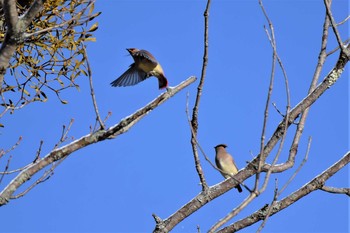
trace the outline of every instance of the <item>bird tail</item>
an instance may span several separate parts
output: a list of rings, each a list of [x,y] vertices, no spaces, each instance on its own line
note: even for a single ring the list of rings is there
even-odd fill
[[[168,82],[164,75],[160,74],[162,75],[158,75],[160,76],[156,78],[158,78],[159,88],[160,89],[166,88],[168,86]]]
[[[243,192],[242,191],[242,189],[240,185],[238,185],[234,187],[238,190],[239,193]]]

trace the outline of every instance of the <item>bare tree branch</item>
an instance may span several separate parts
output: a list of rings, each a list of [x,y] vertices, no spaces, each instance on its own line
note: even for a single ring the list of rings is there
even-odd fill
[[[246,188],[250,193],[251,191],[251,189],[247,186],[244,184],[239,182],[232,174],[228,173],[227,173],[216,166],[210,159],[206,154],[204,150],[199,143],[197,138],[194,138],[197,145],[197,146],[203,155],[206,161],[216,170],[222,173],[224,173],[229,176],[233,179],[237,181],[238,183],[239,184]],[[192,134],[194,134],[189,114],[188,105],[188,96],[187,94],[186,108],[186,112],[187,120],[189,124]]]
[[[284,185],[280,190],[278,193],[278,196],[281,195],[281,194],[288,186],[291,182],[296,176],[304,165],[308,159],[309,154],[311,146],[312,139],[313,138],[309,137],[307,148],[307,150],[305,154],[305,156],[303,160],[299,166],[293,174]]]
[[[265,226],[268,219],[271,215],[272,207],[274,206],[282,192],[286,189],[293,179],[294,179],[301,169],[306,162],[307,161],[310,150],[311,144],[311,136],[309,139],[307,150],[305,154],[305,156],[302,162],[293,174],[278,192],[277,179],[273,198],[272,202],[270,204],[267,209],[266,214],[266,215],[257,232],[261,232],[261,231],[264,227]]]
[[[32,4],[30,8],[28,9],[27,13],[23,16],[21,20],[23,23],[22,28],[23,32],[29,26],[36,16],[43,8],[43,6],[46,1],[47,0],[35,0]]]
[[[258,195],[258,193],[256,192],[251,192],[248,197],[243,200],[245,201],[243,201],[228,214],[212,226],[208,232],[208,233],[212,233],[216,231],[219,228],[226,223],[240,212],[252,202]]]
[[[85,59],[87,66],[89,81],[90,88],[90,92],[92,99],[93,104],[96,116],[96,121],[98,121],[101,129],[105,129],[105,126],[102,120],[101,119],[98,109],[98,108],[94,91],[92,79],[92,72],[89,61],[86,49],[84,44],[82,44],[82,45],[84,52]]]
[[[266,216],[256,232],[256,233],[260,233],[265,226],[270,216],[272,208],[269,208],[268,208]],[[276,177],[275,182],[275,187],[274,192],[273,199],[270,205],[270,207],[278,200],[278,181]]]
[[[7,27],[9,32],[14,33],[18,19],[18,15],[16,7],[16,0],[9,0],[3,2],[3,8],[5,19],[7,23]]]
[[[273,48],[272,59],[272,65],[270,77],[270,82],[268,90],[266,102],[265,107],[263,122],[263,126],[261,135],[260,146],[260,154],[263,154],[263,150],[265,145],[265,135],[268,117],[269,108],[270,104],[270,99],[272,94],[275,75],[276,59],[277,53],[276,55],[275,44],[274,27],[267,14],[263,6],[263,4],[261,0],[259,0],[259,4],[261,8],[266,20],[268,21],[269,27],[271,31],[271,39],[269,36],[269,40]],[[259,185],[261,168],[265,161],[260,157],[259,156],[257,171],[255,180],[254,191],[256,191],[259,189]],[[266,34],[269,35],[269,34],[266,30]]]
[[[19,145],[22,140],[22,137],[19,137],[19,138],[15,144],[10,148],[6,150],[2,149],[0,151],[0,158],[1,158],[6,154],[13,150]]]
[[[209,43],[208,39],[209,21],[209,13],[211,0],[208,0],[204,14],[205,23],[204,27],[204,48],[203,63],[201,76],[199,84],[197,88],[197,94],[194,107],[193,110],[191,123],[192,127],[191,136],[191,143],[195,162],[195,166],[202,186],[202,190],[207,190],[208,186],[205,179],[202,167],[200,161],[198,153],[196,140],[198,129],[198,115],[200,100],[202,93],[202,91],[206,74],[206,70],[208,62],[208,47]]]
[[[340,26],[345,23],[350,19],[350,15],[348,16],[343,20],[336,25],[339,26]]]
[[[267,94],[267,98],[265,107],[263,125],[260,143],[260,154],[262,154],[264,148],[265,142],[265,133],[267,124],[269,107],[270,105],[270,99],[272,94],[275,75],[275,67],[277,60],[284,76],[287,97],[286,101],[287,105],[286,112],[284,116],[285,120],[285,132],[287,129],[287,123],[289,118],[290,102],[290,94],[287,74],[285,70],[282,62],[277,52],[276,42],[273,24],[268,15],[265,9],[261,0],[259,0],[259,4],[265,17],[267,21],[269,26],[270,32],[264,27],[270,43],[272,48],[272,68],[270,76],[270,82]],[[208,232],[214,232],[226,223],[240,212],[244,208],[258,196],[266,190],[270,178],[271,170],[267,171],[262,187],[259,190],[259,185],[261,169],[264,163],[266,158],[259,156],[254,188],[253,193],[250,193],[249,197],[247,198],[223,218],[221,219],[215,224],[211,228]],[[277,153],[273,160],[272,167],[276,164],[282,151],[286,136],[286,133],[282,137]]]
[[[9,61],[14,52],[16,48],[16,41],[14,40],[14,36],[15,32],[18,33],[17,26],[16,26],[18,22],[18,14],[16,8],[16,0],[10,0],[6,1],[3,1],[3,7],[5,18],[6,21],[8,25],[8,29],[3,42],[1,45],[0,50],[0,55],[1,53],[0,60],[0,91],[1,93],[3,82],[4,76],[6,72],[6,70],[9,65]]]
[[[271,46],[273,50],[273,60],[274,64],[277,60],[283,74],[285,82],[286,96],[286,112],[284,116],[285,122],[285,126],[289,120],[290,102],[290,94],[288,78],[287,73],[281,60],[277,52],[277,48],[274,30],[273,24],[268,15],[262,3],[262,0],[260,0],[259,3],[266,19],[269,25],[270,31],[270,33],[265,29],[267,35],[269,39]],[[274,159],[273,160],[272,166],[274,166],[277,162],[282,151],[282,150],[285,140],[286,133],[282,137],[278,150]],[[266,188],[270,177],[271,171],[268,171],[265,177],[265,179],[262,187],[259,191],[259,193],[263,192]],[[260,159],[258,169],[259,173],[261,170],[261,165],[266,162],[264,161],[266,160],[261,161],[261,157]],[[260,151],[260,155],[262,152],[264,144],[263,143]],[[274,70],[273,71],[270,76],[274,75]],[[266,106],[267,112],[268,110],[269,105]],[[271,96],[271,93],[267,94]],[[265,117],[267,117],[267,114],[265,114]],[[268,99],[270,98],[268,95]],[[287,128],[285,128],[286,132]],[[271,79],[273,79],[272,76]],[[258,188],[257,186],[256,189]]]
[[[234,179],[228,179],[216,185],[212,186],[205,192],[200,193],[190,201],[162,222],[156,225],[154,232],[168,232],[180,222],[191,214],[199,209],[207,203],[233,188],[238,184]],[[300,102],[290,111],[290,115],[287,127],[289,127],[299,115],[313,104],[327,90],[336,82],[341,75],[348,61],[347,57],[341,54],[335,66],[318,86]],[[285,118],[277,127],[274,133],[264,148],[263,156],[267,156],[273,149],[278,142],[285,133]],[[239,171],[235,176],[238,181],[242,182],[256,173],[258,159],[258,155],[249,163],[247,167]],[[276,173],[281,172],[289,168],[284,164],[278,164],[272,167],[266,164],[262,167],[262,171],[267,171],[271,168],[271,172]]]
[[[350,58],[350,53],[346,48],[342,40],[339,32],[337,28],[337,25],[334,19],[331,9],[331,0],[324,0],[325,8],[326,6],[326,11],[331,23],[333,31],[335,35],[340,48],[342,53],[346,54],[347,57]]]
[[[324,187],[324,183],[337,172],[347,165],[350,161],[350,150],[343,157],[330,167],[298,190],[289,195],[283,199],[274,203],[272,207],[271,216],[277,213],[291,205],[300,199],[315,191],[320,190]],[[243,219],[240,220],[229,226],[222,229],[217,232],[223,233],[234,232],[244,228],[264,219],[266,216],[266,212],[269,207],[270,206],[266,205],[264,207]]]
[[[192,76],[175,87],[173,88],[171,92],[166,92],[162,94],[145,106],[131,115],[122,120],[117,124],[105,130],[101,129],[91,134],[86,135],[64,146],[55,149],[36,162],[27,167],[16,176],[0,193],[0,206],[7,204],[15,191],[19,188],[35,174],[47,166],[63,159],[70,155],[72,153],[80,149],[100,141],[114,138],[117,136],[126,132],[134,125],[151,111],[160,105],[180,91],[195,81],[196,77]],[[40,184],[41,180],[38,181]]]
[[[5,175],[8,171],[10,163],[12,159],[12,156],[9,156],[7,163],[5,167],[4,172],[3,171],[0,177],[0,185]]]
[[[57,149],[61,144],[67,140],[67,136],[74,122],[74,119],[71,119],[68,125],[68,127],[65,126],[67,125],[63,125],[62,128],[62,132],[61,136],[59,140],[55,145],[53,149]]]
[[[16,0],[8,0],[3,2],[3,7],[5,15],[5,19],[8,25],[8,29],[6,33],[5,38],[1,46],[0,51],[1,56],[0,57],[0,91],[2,88],[4,75],[9,64],[10,59],[14,53],[18,43],[22,43],[24,37],[24,33],[27,28],[31,23],[35,16],[42,10],[45,0],[35,0],[32,5],[26,13],[19,19],[16,7]]]
[[[337,47],[327,53],[327,56],[329,56],[338,51],[339,50],[339,46],[337,46]],[[344,44],[348,44],[350,41],[350,39],[348,39],[344,41]]]
[[[62,163],[66,157],[52,164],[49,170],[45,171],[40,178],[39,178],[23,191],[20,193],[16,195],[10,197],[10,199],[17,199],[22,197],[25,195],[30,191],[36,186],[39,184],[44,182],[48,180],[49,178],[53,176],[54,172],[58,165]]]
[[[338,188],[326,186],[322,186],[320,189],[323,191],[336,194],[347,194],[345,195],[350,196],[350,188]]]
[[[4,21],[5,27],[0,27],[1,46],[0,51],[0,92],[2,103],[3,111],[0,116],[3,116],[8,110],[12,112],[23,107],[32,102],[45,102],[48,98],[45,90],[52,91],[64,105],[68,102],[66,100],[62,100],[60,95],[62,90],[73,87],[78,89],[79,85],[75,82],[76,78],[82,75],[88,76],[84,60],[82,44],[88,41],[94,41],[93,32],[98,29],[97,22],[88,28],[90,21],[96,18],[100,13],[93,13],[95,0],[59,1],[52,1],[46,4],[44,0],[32,0],[22,3],[27,5],[23,8],[18,5],[13,8],[18,12],[15,23],[12,28],[7,26],[10,19],[6,18]],[[8,76],[13,76],[4,80],[4,74],[9,72]],[[13,93],[19,93],[15,96]]]

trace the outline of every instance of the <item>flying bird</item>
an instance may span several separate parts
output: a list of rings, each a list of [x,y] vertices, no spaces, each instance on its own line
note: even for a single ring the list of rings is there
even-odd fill
[[[238,171],[238,170],[233,158],[226,150],[227,145],[223,144],[218,144],[220,145],[215,146],[216,155],[215,160],[217,167],[220,169],[220,173],[227,179],[231,176],[236,174]],[[242,192],[242,189],[240,185],[238,183],[238,185],[234,187],[239,191],[237,192]]]
[[[111,83],[112,87],[128,86],[132,86],[152,76],[156,77],[158,79],[159,89],[167,88],[168,83],[161,66],[152,54],[145,50],[141,50],[134,48],[126,49],[134,59],[134,63],[130,65],[129,69],[126,71],[118,78]]]

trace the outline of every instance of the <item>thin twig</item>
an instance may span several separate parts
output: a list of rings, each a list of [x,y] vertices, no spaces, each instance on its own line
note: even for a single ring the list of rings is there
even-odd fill
[[[309,154],[311,147],[312,137],[309,137],[308,141],[307,150],[305,154],[305,156],[303,160],[299,166],[293,174],[284,185],[280,190],[281,191],[277,194],[279,195],[284,191],[296,176],[300,171],[301,169],[307,161],[308,159]]]
[[[30,166],[32,164],[28,164],[23,167],[12,170],[11,170],[4,172],[5,171],[1,172],[0,173],[1,175],[4,174],[6,175],[16,173],[22,171]]]
[[[45,33],[46,32],[51,31],[55,29],[60,28],[79,18],[80,18],[83,13],[84,12],[78,12],[76,15],[68,20],[54,26],[40,30],[38,30],[32,33],[24,33],[24,37],[26,38],[30,38],[30,37]]]
[[[195,138],[196,143],[198,147],[203,155],[206,161],[216,170],[229,176],[240,184],[244,187],[250,192],[252,192],[252,191],[249,187],[242,183],[234,177],[235,176],[222,170],[215,165],[206,154],[204,150],[201,146],[197,138]],[[189,124],[192,134],[194,133],[191,123],[189,114],[188,105],[189,100],[188,102],[189,97],[187,92],[186,105],[186,112],[187,120]]]
[[[0,158],[5,155],[11,151],[12,151],[20,144],[22,140],[22,136],[20,136],[16,143],[11,147],[9,149],[5,150],[1,150],[0,153]]]
[[[41,140],[39,146],[38,150],[37,151],[36,156],[33,162],[34,163],[39,160],[37,159],[40,159],[41,149],[42,151],[43,140]]]
[[[267,30],[265,30],[268,37],[273,50],[273,52],[275,56],[282,71],[285,83],[286,95],[286,100],[287,104],[286,111],[284,119],[285,119],[284,127],[285,127],[284,131],[287,132],[287,127],[289,119],[290,105],[290,95],[288,77],[286,71],[282,62],[277,52],[276,41],[275,39],[273,25],[266,12],[263,5],[261,3],[261,6],[264,12],[266,18],[269,23],[271,33],[271,37]],[[274,158],[272,163],[271,166],[272,167],[276,164],[279,158],[283,148],[286,136],[286,132],[282,137],[279,147],[275,157]],[[264,192],[267,187],[268,182],[270,178],[271,172],[271,170],[268,170],[265,176],[264,182],[261,189],[260,188],[259,193]]]
[[[257,232],[261,232],[261,231],[266,224],[266,223],[272,212],[272,208],[275,204],[277,202],[278,198],[281,194],[291,182],[299,172],[303,166],[306,162],[308,158],[309,153],[311,146],[311,137],[309,137],[308,145],[307,150],[305,154],[305,156],[302,162],[297,169],[289,179],[280,190],[279,192],[277,186],[277,181],[276,179],[276,183],[273,200],[272,201],[268,207],[263,221],[258,230],[257,231]]]
[[[62,127],[62,133],[58,143],[55,144],[54,149],[58,148],[58,146],[64,142],[66,139],[67,141],[67,135],[69,132],[73,123],[74,123],[74,119],[72,118],[70,121],[68,126],[66,130],[66,126],[64,124]]]
[[[321,187],[320,190],[331,193],[336,194],[347,194],[345,195],[350,196],[350,188],[338,188],[326,186],[325,185]]]
[[[195,166],[202,186],[203,191],[207,190],[208,186],[205,179],[203,170],[200,161],[198,154],[196,142],[197,133],[198,129],[198,115],[200,100],[202,93],[202,91],[206,74],[206,70],[208,62],[208,47],[209,43],[208,39],[209,21],[209,12],[211,0],[208,0],[204,14],[204,19],[205,23],[204,27],[204,49],[203,60],[202,71],[200,80],[199,84],[197,88],[197,93],[194,107],[193,108],[192,116],[191,125],[193,129],[193,133],[191,130],[191,143],[195,162]]]
[[[198,139],[196,138],[194,138],[196,144],[200,150],[203,155],[205,159],[214,169],[218,169],[215,165],[209,158],[206,154],[205,152],[198,141]],[[189,93],[187,93],[186,100],[186,108],[185,113],[186,111],[187,120],[189,124],[192,136],[195,133],[193,128],[191,122],[189,114],[189,109],[188,105],[189,101]]]
[[[268,113],[270,104],[270,99],[272,94],[274,81],[275,74],[276,54],[274,49],[273,49],[272,70],[271,69],[270,79],[270,83],[268,89],[267,97],[265,107],[263,122],[263,126],[261,135],[260,148],[260,152],[258,166],[255,180],[254,191],[257,191],[259,188],[259,184],[261,168],[263,164],[265,161],[265,155],[263,155],[264,148],[265,144],[265,135],[268,117]],[[261,0],[259,0],[259,4],[266,19],[267,19],[271,31],[272,37],[272,42],[270,38],[269,38],[273,45],[274,43],[274,28],[272,23],[269,19],[267,14],[264,8]],[[266,29],[265,27],[264,27],[267,34],[269,34]]]
[[[57,167],[59,165],[63,162],[65,158],[67,158],[68,157],[63,157],[62,159],[52,164],[51,168],[43,173],[43,175],[39,178],[32,184],[30,186],[20,193],[16,195],[11,196],[10,198],[13,199],[17,199],[24,196],[26,194],[36,186],[41,183],[47,181],[52,175],[53,177],[54,171]]]
[[[274,81],[275,74],[276,56],[275,50],[273,50],[272,68],[270,76],[270,83],[268,89],[267,97],[265,107],[262,130],[261,134],[260,147],[260,151],[258,161],[258,166],[256,175],[255,179],[254,190],[256,192],[258,192],[260,179],[261,169],[263,164],[264,164],[266,157],[263,153],[265,144],[265,136],[268,118],[268,115],[270,103],[270,99],[272,94]],[[259,3],[261,6],[263,10],[264,14],[267,14],[262,6],[262,2],[260,0]],[[269,23],[270,29],[273,30],[273,25]]]
[[[350,19],[350,15],[348,16],[342,21],[336,24],[338,26],[339,26],[345,23]]]
[[[263,127],[261,135],[260,149],[258,167],[256,176],[255,180],[254,191],[260,194],[259,186],[261,170],[262,166],[265,162],[267,155],[263,154],[265,143],[265,135],[268,117],[268,113],[270,104],[270,99],[272,94],[274,81],[275,71],[276,58],[277,54],[276,53],[274,41],[269,40],[272,42],[273,50],[272,71],[271,69],[270,81],[265,108],[263,123]],[[274,40],[273,25],[269,20],[269,24],[273,40]],[[259,1],[260,4],[266,17],[267,17],[266,13],[264,9],[261,1]],[[264,184],[266,184],[267,179],[268,180],[269,176],[265,176],[265,180]],[[266,29],[265,27],[265,30],[268,35],[269,34]]]
[[[251,192],[247,198],[243,201],[242,201],[240,205],[239,205],[223,218],[221,219],[211,227],[208,233],[213,233],[223,225],[226,223],[235,216],[247,206],[258,196],[256,192]]]
[[[7,163],[3,173],[2,174],[0,178],[0,185],[2,181],[7,171],[8,171],[10,162],[11,162],[12,156],[9,156],[9,160],[8,158]]]
[[[106,122],[112,114],[112,113],[110,110],[103,121],[103,123],[107,123]]]
[[[327,56],[329,56],[338,51],[339,50],[339,46],[336,47],[336,48],[332,50],[327,53]],[[346,40],[345,39],[344,44],[348,44],[350,42],[350,38]]]
[[[92,77],[92,72],[89,61],[85,45],[82,42],[82,47],[84,52],[84,56],[87,66],[88,73],[89,79],[90,88],[90,92],[92,99],[93,104],[96,116],[96,121],[98,121],[100,125],[100,129],[105,129],[105,126],[102,120],[101,119],[98,109],[97,103],[94,91]]]
[[[330,9],[332,1],[330,0],[324,0],[324,4],[326,8],[326,11],[331,23],[333,31],[335,35],[340,48],[342,53],[343,53],[349,58],[350,58],[350,54],[348,50],[346,48],[342,40],[339,32],[337,28],[337,25],[332,14],[331,7]]]
[[[268,209],[264,219],[263,221],[256,232],[257,233],[261,232],[262,230],[265,226],[272,210],[271,206],[272,207],[277,201],[278,197],[278,181],[279,180],[275,179],[275,186],[273,199]]]

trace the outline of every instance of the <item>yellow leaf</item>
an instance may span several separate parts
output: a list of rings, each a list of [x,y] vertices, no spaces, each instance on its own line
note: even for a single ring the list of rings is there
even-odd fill
[[[27,90],[23,89],[23,91],[22,89],[23,93],[27,95],[28,96],[30,96],[30,94]]]
[[[91,4],[89,12],[89,15],[91,15],[94,9],[94,4]]]
[[[88,32],[92,32],[98,29],[98,24],[96,21],[96,23],[92,25],[88,31]]]
[[[96,42],[96,38],[94,37],[91,37],[87,38],[83,41],[88,42],[86,41]]]

